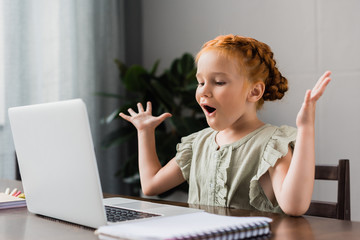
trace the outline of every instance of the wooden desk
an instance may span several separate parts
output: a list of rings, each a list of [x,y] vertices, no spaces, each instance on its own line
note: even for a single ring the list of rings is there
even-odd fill
[[[346,221],[306,216],[302,217],[292,217],[276,214],[236,209],[231,209],[219,207],[203,206],[189,206],[199,208],[211,213],[235,216],[265,216],[273,219],[271,225],[272,235],[269,239],[283,240],[302,239],[310,240],[313,239],[342,239],[351,240],[360,238],[360,222]],[[26,208],[16,208],[10,209],[0,210],[0,239],[13,240],[34,239],[38,240],[47,239],[57,240],[58,239],[75,239],[79,240],[86,239],[98,239],[93,230],[74,225],[56,221],[29,213]],[[21,182],[5,180],[0,180],[0,191],[6,187],[16,187],[21,189]],[[187,203],[181,203],[158,200],[143,199],[143,200],[189,207]],[[106,194],[106,197],[118,196]]]

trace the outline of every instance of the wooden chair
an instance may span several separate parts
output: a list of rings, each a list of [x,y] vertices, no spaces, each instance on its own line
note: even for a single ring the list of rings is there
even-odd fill
[[[343,159],[339,161],[338,166],[315,165],[315,180],[333,180],[338,181],[338,185],[337,202],[312,201],[308,210],[305,215],[317,216],[322,217],[332,218],[344,220],[351,220],[350,211],[350,179],[349,160]]]

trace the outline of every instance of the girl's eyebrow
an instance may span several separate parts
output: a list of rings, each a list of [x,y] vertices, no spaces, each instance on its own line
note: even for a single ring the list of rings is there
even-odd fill
[[[221,76],[228,76],[228,74],[224,72],[212,72],[208,75],[212,76],[216,76],[220,75]],[[196,76],[197,78],[202,76],[202,74],[201,73],[197,73]]]

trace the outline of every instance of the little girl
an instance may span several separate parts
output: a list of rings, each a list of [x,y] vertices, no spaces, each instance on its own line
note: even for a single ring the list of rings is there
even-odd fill
[[[257,112],[265,101],[272,101],[283,97],[288,88],[286,78],[278,71],[270,46],[251,38],[229,35],[218,37],[206,43],[196,57],[198,87],[196,93],[196,99],[203,111],[210,127],[182,138],[181,142],[177,146],[177,155],[162,167],[157,156],[155,144],[155,128],[167,118],[172,116],[169,112],[156,117],[152,115],[151,102],[147,103],[146,110],[138,103],[138,113],[131,109],[127,110],[131,116],[120,113],[121,117],[130,122],[138,129],[139,168],[142,190],[145,195],[157,195],[188,180],[189,186],[188,204],[212,205],[275,212],[283,212],[290,215],[300,215],[305,213],[309,206],[313,191],[315,162],[314,137],[315,105],[330,81],[330,72],[325,72],[313,89],[306,92],[304,101],[296,119],[297,129],[287,126],[278,127],[263,123],[257,116]]]

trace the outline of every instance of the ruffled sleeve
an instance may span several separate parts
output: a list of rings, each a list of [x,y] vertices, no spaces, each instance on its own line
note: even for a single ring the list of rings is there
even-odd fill
[[[278,212],[282,212],[280,208],[277,203],[273,204],[266,196],[259,182],[260,177],[267,172],[269,168],[274,166],[279,158],[284,157],[288,152],[289,146],[293,149],[295,145],[296,136],[297,132],[296,128],[291,127],[287,126],[281,126],[276,129],[266,145],[263,152],[256,175],[251,179],[249,196],[250,198],[250,204],[257,209],[263,211]]]
[[[190,180],[189,179],[190,170],[192,157],[193,153],[193,143],[198,134],[199,133],[194,133],[185,137],[181,138],[181,143],[178,143],[176,147],[177,153],[175,157],[176,161],[179,166],[186,181]]]

